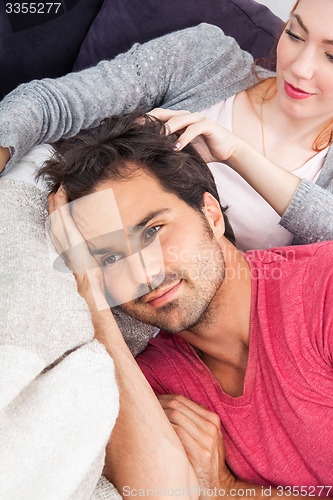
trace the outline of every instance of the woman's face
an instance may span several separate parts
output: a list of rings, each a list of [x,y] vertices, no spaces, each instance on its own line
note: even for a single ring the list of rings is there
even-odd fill
[[[292,15],[279,41],[277,49],[277,87],[278,91],[276,95],[281,108],[287,115],[300,119],[317,119],[323,123],[333,116],[333,0],[301,0]]]

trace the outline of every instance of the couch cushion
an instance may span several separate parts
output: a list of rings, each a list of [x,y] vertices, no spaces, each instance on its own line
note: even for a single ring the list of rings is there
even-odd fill
[[[101,10],[93,22],[80,50],[74,69],[79,70],[97,64],[100,60],[112,58],[118,54],[127,50],[136,42],[141,43],[170,32],[199,24],[203,22],[214,24],[222,28],[226,34],[235,37],[242,48],[251,52],[255,58],[264,56],[270,51],[281,31],[283,26],[282,20],[277,17],[266,7],[253,0],[198,0],[194,2],[187,0],[143,0],[114,0],[105,1]]]
[[[39,12],[33,13],[21,13],[19,2],[0,2],[0,61],[1,67],[0,90],[0,99],[19,84],[25,82],[46,77],[56,77],[67,73],[71,70],[83,39],[88,30],[91,23],[102,5],[102,0],[69,0],[61,1],[46,4],[43,7],[43,2],[31,3],[32,9],[34,5]],[[26,7],[28,3],[23,3],[21,7]]]

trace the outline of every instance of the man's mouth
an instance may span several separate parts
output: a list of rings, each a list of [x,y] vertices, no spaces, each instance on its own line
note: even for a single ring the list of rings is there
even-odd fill
[[[146,303],[154,307],[158,307],[164,304],[172,299],[178,291],[183,283],[183,279],[180,279],[163,288],[156,290],[152,293],[147,296],[145,302]]]
[[[296,87],[292,85],[286,81],[284,81],[284,89],[288,96],[294,99],[305,99],[310,97],[314,95],[315,94],[306,91],[302,89]]]

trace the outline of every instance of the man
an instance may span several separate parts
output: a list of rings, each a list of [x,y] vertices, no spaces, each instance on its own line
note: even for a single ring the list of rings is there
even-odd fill
[[[150,488],[156,496],[159,485],[197,498],[205,494],[219,496],[332,496],[333,336],[332,320],[333,292],[332,242],[292,248],[285,248],[241,254],[233,245],[233,234],[217,194],[209,169],[193,150],[174,151],[174,136],[167,136],[156,121],[135,115],[105,121],[99,128],[83,132],[60,146],[59,153],[42,171],[53,193],[49,198],[54,241],[76,272],[79,291],[89,305],[97,338],[106,345],[115,362],[121,395],[120,415],[108,446],[105,473],[116,485],[123,496],[135,495],[139,488],[148,495],[146,488]],[[171,427],[123,343],[105,299],[104,282],[108,293],[128,314],[163,330],[137,360],[160,401]],[[126,291],[119,295],[119,286]]]

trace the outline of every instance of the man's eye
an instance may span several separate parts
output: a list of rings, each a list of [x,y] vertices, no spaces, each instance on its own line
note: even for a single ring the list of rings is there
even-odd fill
[[[122,254],[113,254],[104,258],[101,263],[102,265],[102,267],[110,266],[110,265],[114,264],[120,260],[123,256]]]
[[[295,41],[303,41],[303,39],[288,29],[285,29],[285,33],[289,36],[288,37]]]
[[[143,238],[144,242],[148,242],[148,241],[153,239],[156,235],[162,226],[154,226],[146,229],[143,233]]]

